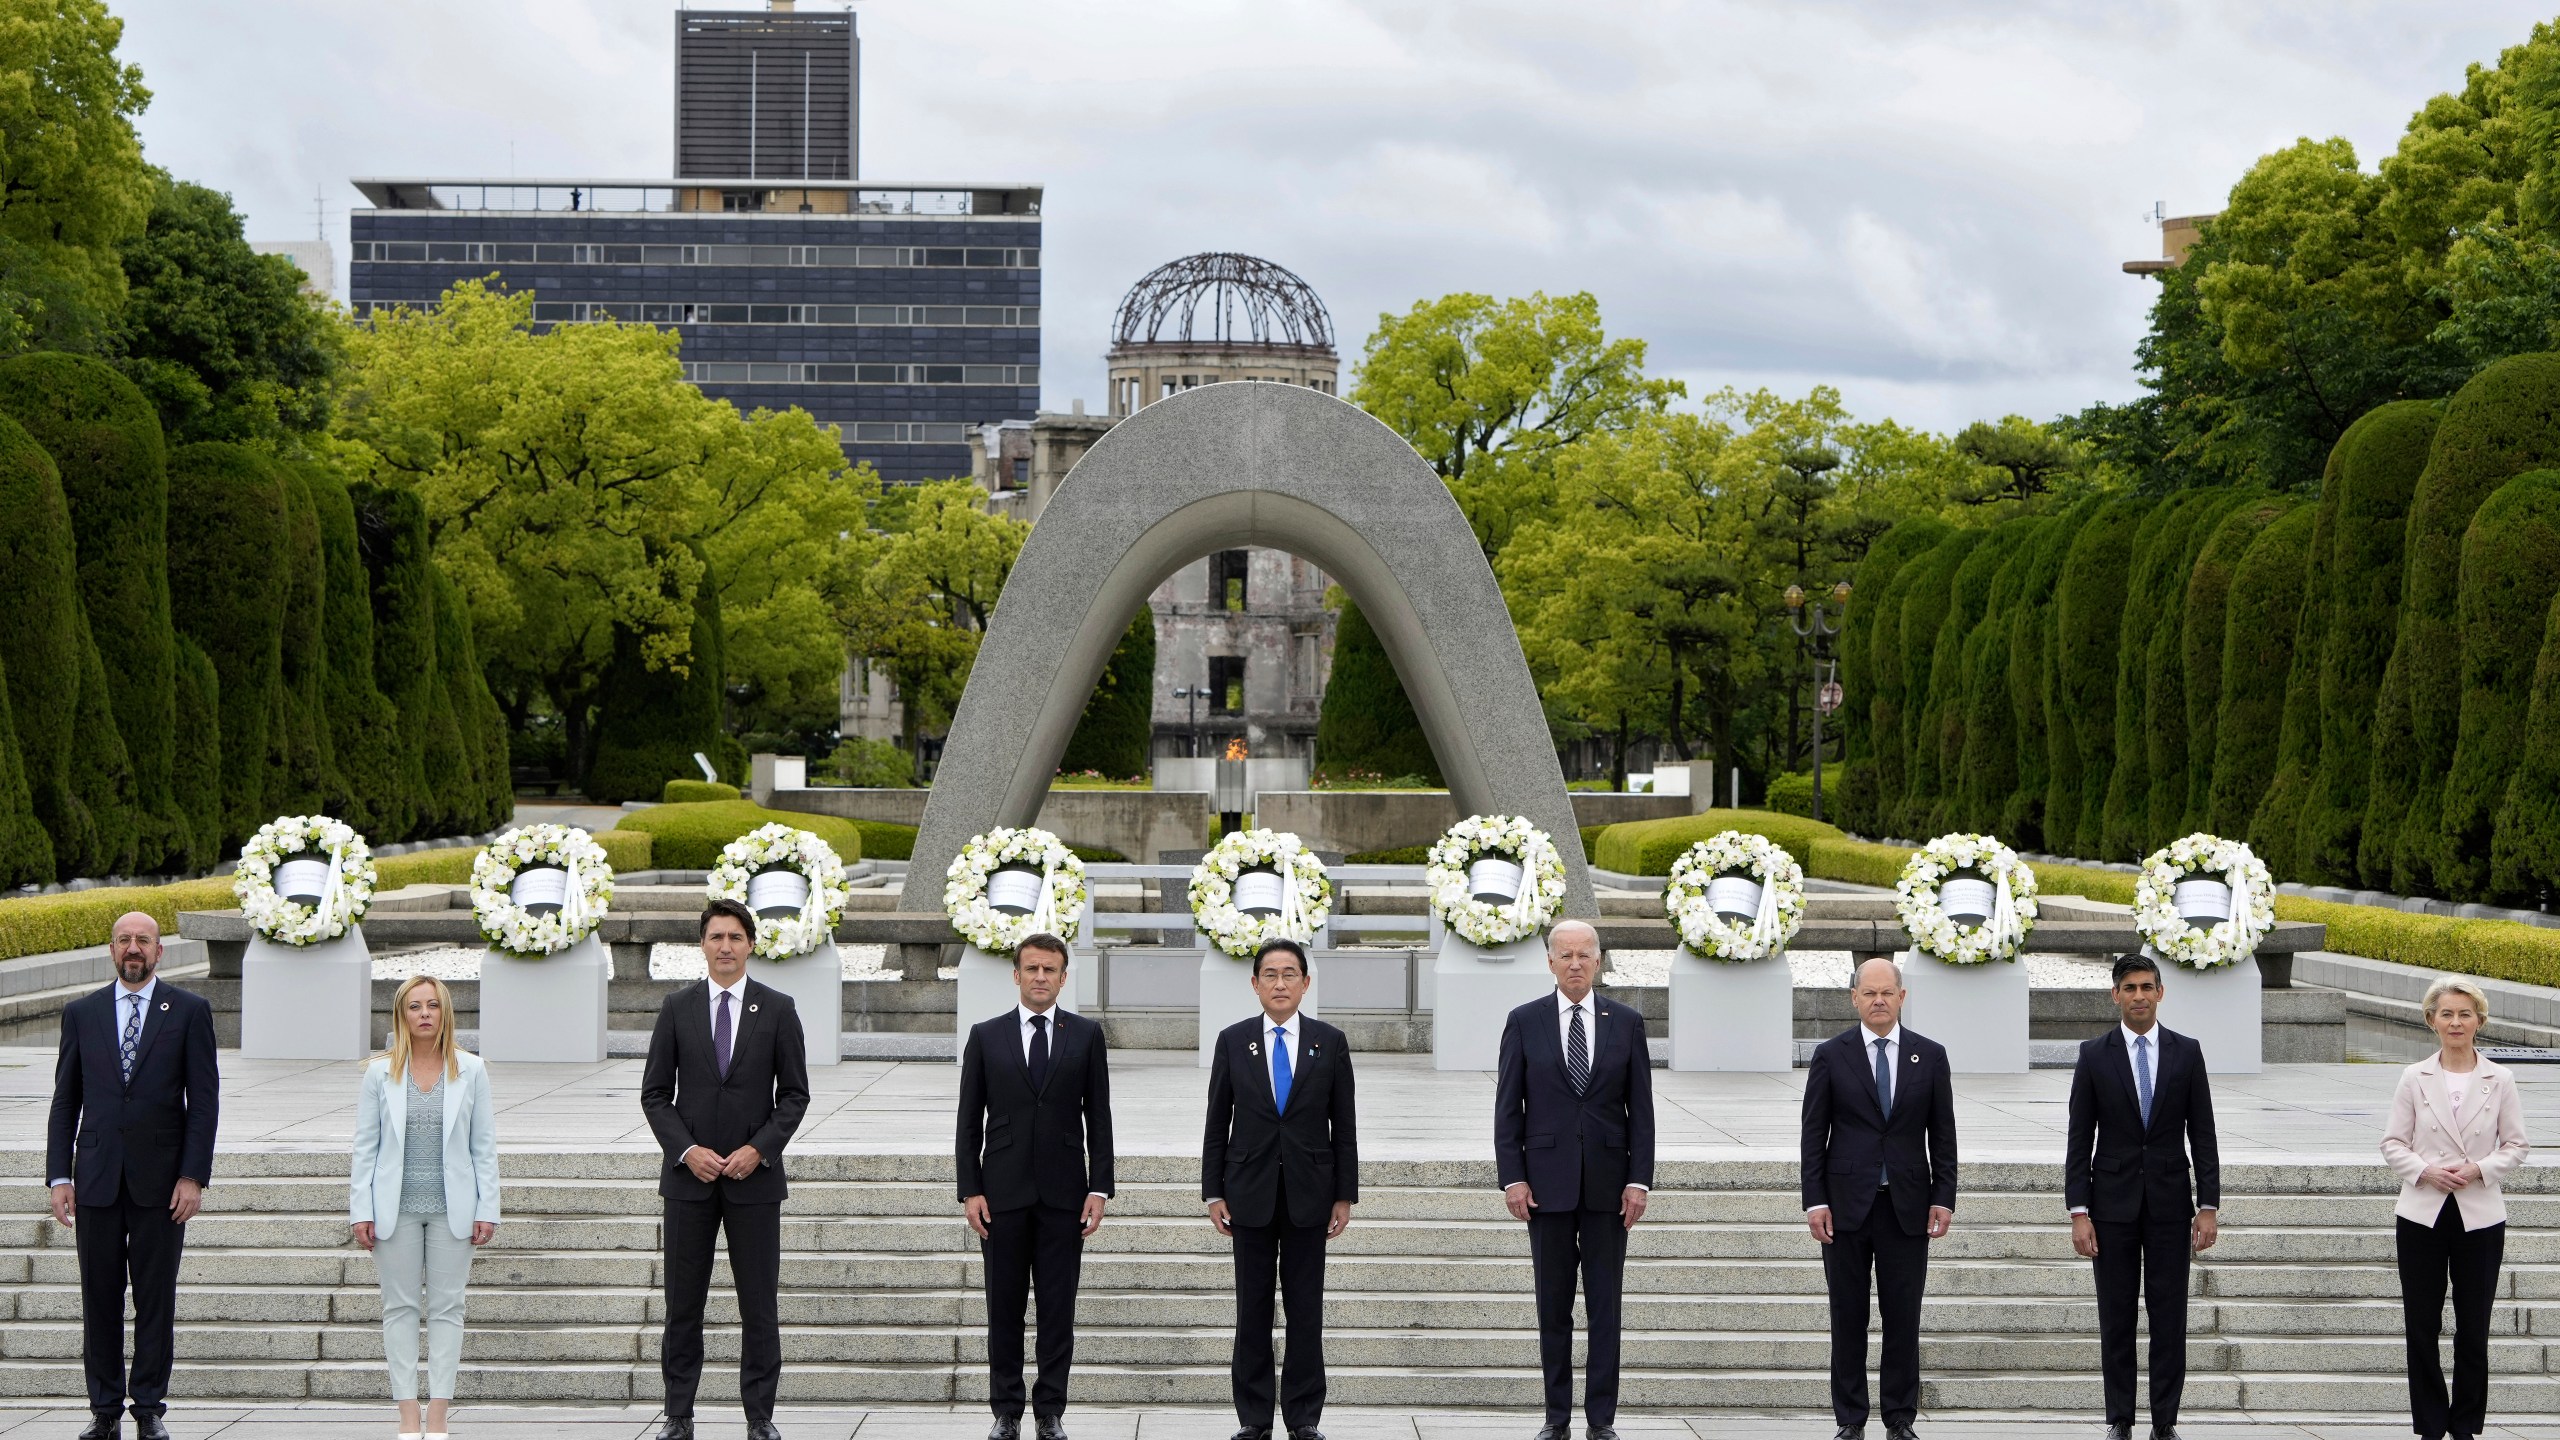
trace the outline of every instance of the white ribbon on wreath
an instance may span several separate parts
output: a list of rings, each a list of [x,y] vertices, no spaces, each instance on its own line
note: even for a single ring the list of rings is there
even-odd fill
[[[1309,932],[1305,923],[1306,913],[1295,872],[1295,861],[1301,848],[1301,840],[1293,833],[1284,832],[1279,836],[1277,868],[1283,884],[1283,897],[1281,920],[1284,933],[1294,937]]]
[[[1897,917],[1913,939],[1912,958],[1925,954],[1949,964],[1972,965],[1997,960],[2015,960],[2036,919],[2034,872],[2010,849],[1991,836],[1953,833],[1938,837],[1913,855],[1896,886]],[[1990,881],[1994,894],[1992,908],[1981,927],[1958,927],[1943,909],[1939,892],[1948,874],[1965,867],[1979,868]]]

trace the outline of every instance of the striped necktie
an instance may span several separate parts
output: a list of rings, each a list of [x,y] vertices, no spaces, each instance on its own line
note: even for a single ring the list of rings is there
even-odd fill
[[[1577,1003],[1571,1006],[1570,1023],[1566,1058],[1569,1082],[1577,1096],[1587,1093],[1591,1074],[1589,1046],[1581,1005]]]

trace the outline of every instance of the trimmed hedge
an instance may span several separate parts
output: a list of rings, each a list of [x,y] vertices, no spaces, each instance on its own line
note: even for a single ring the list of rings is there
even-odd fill
[[[307,462],[299,468],[314,501],[327,577],[325,611],[328,634],[323,699],[331,756],[346,785],[347,807],[341,817],[368,835],[398,836],[414,833],[420,798],[406,787],[400,752],[399,712],[377,686],[374,665],[375,631],[368,576],[362,557],[354,505],[344,481],[323,465]]]
[[[80,619],[76,647],[81,666],[75,738],[70,754],[69,778],[73,795],[92,821],[95,848],[83,874],[128,876],[140,873],[139,846],[142,831],[133,768],[114,715],[112,695],[105,670],[83,615]]]
[[[2045,828],[2047,846],[2069,853],[2096,854],[2103,836],[2105,798],[2112,771],[2115,729],[2116,656],[2135,540],[2154,503],[2144,496],[2120,495],[2106,500],[2075,537],[2057,589],[2054,615],[2049,736],[2069,735],[2069,745],[2052,745]]]
[[[1415,775],[1435,789],[1445,783],[1436,757],[1383,645],[1356,604],[1345,600],[1337,620],[1332,667],[1321,705],[1313,755],[1317,769],[1330,773],[1368,771],[1387,776]]]
[[[780,823],[815,834],[832,846],[848,865],[864,856],[864,834],[856,822],[832,816],[770,810],[743,799],[659,805],[624,816],[616,829],[652,836],[652,865],[662,869],[707,870],[717,863],[720,852],[729,842],[765,824]]]
[[[461,738],[437,664],[436,586],[422,499],[410,490],[362,484],[350,487],[374,623],[373,674],[398,716],[396,759],[401,790],[409,799],[410,835],[442,831],[452,799],[445,783],[460,764]]]
[[[2136,849],[2146,855],[2184,834],[2191,766],[2184,644],[2184,619],[2187,596],[2202,553],[2233,510],[2259,497],[2253,488],[2236,488],[2225,491],[2207,491],[2194,504],[2181,550],[2167,576],[2152,631],[2144,642],[2144,683],[2141,738],[2149,780],[2148,795],[2136,798],[2143,812],[2142,837]]]
[[[306,472],[264,457],[284,496],[287,548],[278,558],[286,571],[279,644],[278,706],[270,730],[264,809],[270,814],[344,814],[352,797],[332,758],[325,710],[327,596],[333,582],[327,571],[318,507]]]
[[[2285,664],[2285,680],[2274,755],[2274,771],[2249,822],[2248,840],[2273,874],[2292,878],[2298,873],[2296,843],[2303,804],[2317,769],[2320,737],[2318,675],[2326,618],[2326,607],[2317,604],[2322,558],[2330,552],[2337,489],[2331,488],[2314,508],[2310,538],[2304,552],[2290,654]]]
[[[1920,830],[1939,834],[1953,825],[1966,807],[1963,785],[1965,758],[1972,742],[1966,654],[1973,634],[1984,625],[1995,581],[2006,562],[2031,532],[2023,526],[2005,526],[1985,532],[1958,568],[1950,588],[1947,614],[1938,631],[1931,663],[1929,699],[1923,713],[1919,744],[1933,752],[1930,807]],[[1808,774],[1802,810],[1789,812],[1810,814]],[[1772,799],[1768,808],[1787,809]]]
[[[2497,818],[2491,858],[2493,888],[2501,893],[2526,894],[2541,886],[2560,889],[2560,600],[2553,601],[2533,676],[2520,760]]]
[[[2478,508],[2510,477],[2560,461],[2560,354],[2532,354],[2503,358],[2482,369],[2447,403],[2412,500],[2405,542],[2406,571],[2394,658],[2410,741],[2406,757],[2376,751],[2376,771],[2395,763],[2413,772],[2408,804],[2388,842],[2393,856],[2393,887],[2406,894],[2429,893],[2438,885],[2432,864],[2442,813],[2443,785],[2458,742],[2462,704],[2462,638],[2457,627],[2463,539]]]
[[[1875,737],[1880,733],[1882,694],[1879,679],[1882,654],[1890,650],[1876,621],[1896,575],[1913,559],[1933,548],[1951,531],[1947,523],[1927,516],[1899,521],[1872,544],[1854,572],[1852,591],[1843,622],[1844,633],[1868,637],[1868,644],[1843,642],[1839,648],[1840,679],[1847,695],[1861,698],[1840,711],[1844,765],[1842,815],[1855,828],[1870,829],[1879,827]]]
[[[508,726],[487,683],[475,650],[469,616],[459,587],[438,570],[434,577],[437,611],[437,657],[442,680],[463,748],[468,771],[451,782],[457,792],[447,833],[485,831],[506,823],[513,811],[513,790]]]
[[[2524,728],[2546,625],[2530,622],[2548,615],[2560,586],[2560,470],[2535,470],[2516,476],[2491,495],[2477,512],[2465,539],[2459,596],[2463,686],[2457,747],[2445,782],[2433,869],[2446,896],[2459,901],[2519,901],[2529,895],[2497,892],[2490,879],[2494,826],[2523,757]]]
[[[2250,827],[2271,776],[2280,735],[2289,659],[2303,595],[2303,569],[2316,519],[2315,509],[2297,506],[2260,533],[2233,573],[2228,595],[2210,811],[2206,829],[2225,836],[2247,836],[2256,843]]]
[[[7,700],[5,675],[0,675],[0,886],[10,887],[48,882],[56,872],[52,843],[35,814]]]
[[[1143,602],[1114,648],[1057,766],[1066,773],[1089,771],[1116,778],[1147,775],[1152,749],[1154,685],[1157,639],[1153,608]]]
[[[1764,807],[1775,812],[1811,818],[1813,814],[1814,780],[1810,770],[1770,776],[1764,795]]]
[[[683,779],[672,779],[667,781],[659,798],[664,803],[673,804],[736,800],[743,797],[739,787],[722,782],[711,782]]]
[[[172,780],[176,742],[174,632],[168,587],[166,446],[157,414],[140,390],[110,366],[92,357],[41,351],[0,360],[0,412],[17,421],[54,461],[66,499],[76,554],[79,593],[101,661],[117,726],[134,772],[138,867],[144,870],[201,868],[212,860],[193,856],[190,824],[178,807]]]
[[[861,834],[863,855],[868,858],[883,860],[903,860],[911,858],[918,827],[893,822],[860,820],[854,822]]]
[[[71,771],[83,674],[81,604],[77,583],[75,547],[65,497],[53,463],[30,436],[13,421],[0,421],[0,594],[7,594],[12,614],[0,630],[0,653],[34,813],[51,838],[60,877],[94,873],[100,845],[95,823],[73,789]]]
[[[1951,798],[1942,829],[1997,829],[2008,797],[2017,789],[2017,718],[2009,683],[2013,619],[2041,540],[2051,523],[2049,517],[2030,517],[2005,528],[2017,532],[1993,578],[1982,619],[1966,638],[1961,658],[1963,726],[1960,761],[1948,773]]]
[[[710,758],[715,771],[724,770],[721,679],[724,665],[724,644],[716,583],[707,566],[695,590],[689,652],[681,674],[672,665],[651,670],[643,657],[638,636],[617,626],[612,659],[600,684],[597,728],[583,791],[594,802],[608,804],[657,798],[668,780],[700,777],[700,769],[693,757],[698,752]]]
[[[2145,853],[2150,787],[2150,748],[2145,730],[2149,703],[2149,643],[2156,633],[2173,579],[2183,588],[2186,541],[2207,492],[2189,491],[2175,495],[2149,513],[2137,532],[2128,581],[2127,600],[2118,626],[2112,748],[2114,759],[2103,801],[2097,854],[2104,858],[2133,861]]]
[[[1802,862],[1816,841],[1845,838],[1837,827],[1797,816],[1756,809],[1725,809],[1653,820],[1624,822],[1602,828],[1589,862],[1600,868],[1628,875],[1668,875],[1675,860],[1697,842],[1729,829],[1762,835],[1790,851]]]
[[[2231,584],[2242,562],[2264,531],[2300,504],[2292,497],[2264,496],[2243,501],[2222,519],[2199,553],[2188,583],[2181,639],[2187,715],[2189,770],[2184,814],[2175,828],[2180,835],[2210,828],[2212,791],[2225,670],[2224,657]]]
[[[193,641],[180,635],[173,645],[174,703],[178,729],[173,755],[172,788],[180,810],[188,822],[188,858],[193,868],[210,869],[220,854],[222,747],[220,729],[219,678],[213,663]]]
[[[1346,855],[1344,863],[1364,865],[1375,864],[1420,865],[1427,863],[1431,842],[1413,845],[1385,848]]]
[[[2094,496],[2063,514],[2033,542],[2020,582],[2017,612],[2011,619],[2008,683],[2016,752],[2016,786],[2003,801],[1999,832],[2033,848],[2047,844],[2044,821],[2051,780],[2051,757],[2057,729],[2067,742],[2068,727],[2051,723],[2054,681],[2051,663],[2053,607],[2060,576],[2078,532],[2106,501]]]
[[[1956,531],[1906,569],[1899,618],[1903,701],[1897,730],[1878,736],[1887,753],[1899,757],[1902,778],[1898,798],[1887,768],[1885,822],[1899,834],[1926,830],[1939,792],[1939,748],[1929,730],[1933,694],[1932,677],[1938,635],[1951,616],[1955,578],[1983,539],[1984,531]]]
[[[271,724],[280,704],[282,617],[288,582],[279,558],[289,551],[284,489],[273,468],[258,453],[223,442],[203,442],[176,448],[169,460],[171,532],[185,538],[169,552],[173,617],[178,632],[201,648],[219,675],[221,760],[219,848],[228,853],[275,814],[265,806]]]

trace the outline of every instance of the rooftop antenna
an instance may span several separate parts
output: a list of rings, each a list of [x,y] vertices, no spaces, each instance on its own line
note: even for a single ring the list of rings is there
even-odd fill
[[[2156,226],[2164,225],[2166,219],[2165,208],[2165,201],[2155,201],[2154,205],[2145,217],[2146,221]]]
[[[320,184],[315,184],[314,205],[315,239],[325,241],[327,237],[325,225],[324,190]]]

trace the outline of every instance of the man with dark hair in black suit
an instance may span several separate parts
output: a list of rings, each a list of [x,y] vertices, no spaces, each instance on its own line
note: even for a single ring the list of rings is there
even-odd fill
[[[1039,1440],[1062,1440],[1083,1239],[1099,1230],[1107,1200],[1115,1191],[1107,1048],[1100,1025],[1058,1006],[1068,964],[1067,944],[1057,936],[1035,932],[1017,946],[1012,969],[1021,998],[1016,1008],[972,1026],[963,1051],[956,1142],[958,1190],[966,1220],[981,1240],[987,1295],[993,1424],[989,1440],[1018,1440],[1026,1396],[1022,1372],[1025,1316],[1035,1285],[1039,1300],[1036,1386],[1028,1396]]]
[[[1871,1275],[1882,1318],[1881,1399],[1889,1440],[1912,1440],[1919,1397],[1918,1335],[1930,1241],[1948,1233],[1957,1192],[1957,1149],[1950,1065],[1944,1047],[1899,1026],[1905,993],[1895,961],[1877,957],[1857,967],[1851,997],[1863,1023],[1818,1045],[1808,1071],[1802,1109],[1802,1200],[1812,1236],[1822,1245],[1831,1324],[1831,1388],[1838,1440],[1860,1440],[1869,1412],[1865,1359]]]
[[[702,1324],[718,1240],[724,1229],[740,1313],[742,1341],[740,1382],[749,1440],[779,1440],[773,1420],[781,1362],[778,1308],[781,1203],[788,1193],[781,1155],[810,1104],[804,1034],[791,997],[746,977],[756,921],[753,913],[734,900],[714,899],[702,913],[700,934],[709,976],[666,996],[653,1031],[642,1078],[641,1105],[666,1159],[659,1176],[668,1310],[662,1352],[666,1418],[658,1440],[692,1440],[694,1402],[703,1359]]]
[[[2218,1146],[2206,1067],[2197,1041],[2157,1024],[2163,988],[2159,964],[2143,954],[2127,954],[2114,963],[2112,995],[2122,1022],[2080,1046],[2070,1093],[2064,1179],[2075,1250],[2094,1263],[2105,1409],[2110,1440],[2130,1440],[2135,1404],[2136,1306],[2147,1289],[2150,1327],[2150,1409],[2155,1440],[2174,1440],[2186,1366],[2186,1305],[2191,1255],[2216,1243],[2219,1199]]]
[[[1554,926],[1547,942],[1556,991],[1510,1011],[1500,1044],[1495,1117],[1496,1170],[1510,1214],[1528,1224],[1540,1336],[1545,1422],[1537,1440],[1567,1440],[1571,1411],[1573,1306],[1578,1275],[1589,1326],[1585,1405],[1588,1440],[1615,1440],[1626,1236],[1646,1211],[1654,1173],[1655,1129],[1650,1083],[1651,1059],[1641,1015],[1592,993],[1603,965],[1597,931],[1585,921],[1565,920]]]
[[[211,1005],[202,998],[155,978],[163,946],[157,921],[133,911],[115,920],[108,945],[117,980],[65,1006],[48,1130],[47,1163],[53,1219],[74,1231],[81,1286],[83,1353],[92,1419],[81,1440],[118,1440],[122,1408],[129,1402],[140,1440],[167,1440],[166,1393],[173,1363],[175,1294],[186,1223],[198,1212],[212,1166],[218,1117],[219,1079]],[[125,1373],[123,1319],[129,1277],[135,1318],[132,1369]]]
[[[1213,1226],[1233,1239],[1237,1290],[1237,1325],[1231,1357],[1231,1390],[1241,1427],[1233,1440],[1269,1440],[1275,1405],[1273,1298],[1275,1277],[1284,1298],[1288,1329],[1285,1387],[1278,1406],[1290,1440],[1325,1440],[1318,1428],[1327,1388],[1322,1349],[1325,1245],[1345,1229],[1358,1196],[1354,1075],[1349,1045],[1341,1030],[1298,1013],[1311,984],[1311,964],[1296,941],[1276,937],[1258,947],[1252,981],[1264,1013],[1222,1030],[1213,1051],[1202,1165],[1202,1192]]]

